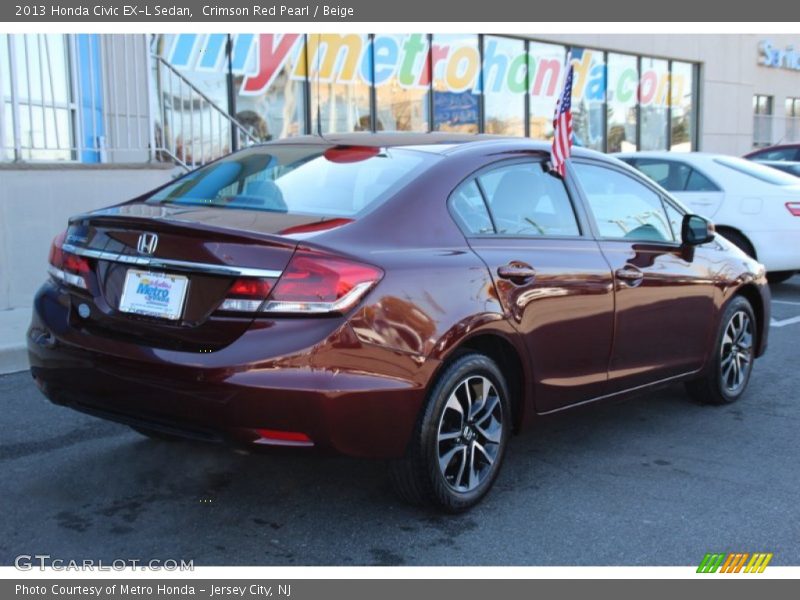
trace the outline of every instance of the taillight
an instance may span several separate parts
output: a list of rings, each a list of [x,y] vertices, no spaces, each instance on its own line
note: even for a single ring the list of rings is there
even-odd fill
[[[224,301],[219,308],[220,311],[236,312],[256,312],[267,297],[272,286],[272,280],[267,279],[247,278],[240,278],[235,281],[229,290]]]
[[[800,217],[800,202],[787,202],[786,207],[793,216]]]
[[[297,251],[293,256],[267,301],[261,309],[263,312],[316,314],[329,313],[342,313],[353,307],[383,277],[383,271],[376,267],[342,258],[305,251]]]
[[[55,237],[51,246],[49,257],[50,266],[48,270],[49,274],[55,279],[64,283],[84,289],[89,289],[85,278],[91,272],[91,267],[88,260],[83,257],[63,250],[63,246],[66,235],[66,230]]]

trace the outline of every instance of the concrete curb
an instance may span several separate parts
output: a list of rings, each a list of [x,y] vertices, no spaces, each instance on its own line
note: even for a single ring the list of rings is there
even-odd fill
[[[27,352],[27,348],[22,344],[17,345],[8,345],[0,346],[0,375],[8,374],[27,370],[29,367]]]
[[[29,366],[25,341],[26,337],[26,331],[31,319],[31,308],[17,308],[0,312],[0,374],[7,374],[27,370]]]

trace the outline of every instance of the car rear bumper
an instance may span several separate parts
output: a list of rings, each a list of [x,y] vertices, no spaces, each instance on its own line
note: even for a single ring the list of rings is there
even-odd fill
[[[345,321],[319,320],[320,342],[298,349],[291,322],[285,327],[275,320],[267,327],[252,327],[227,349],[207,354],[161,350],[96,337],[72,326],[72,308],[60,302],[54,287],[46,284],[37,295],[27,341],[32,374],[45,395],[53,402],[107,419],[191,438],[259,447],[274,445],[307,445],[266,439],[258,430],[301,433],[309,437],[314,449],[361,457],[389,458],[403,455],[425,397],[427,383],[436,367],[435,362],[359,343]],[[286,353],[274,354],[276,339],[286,339]],[[253,356],[253,349],[272,348],[271,356]],[[305,329],[315,329],[307,320]]]

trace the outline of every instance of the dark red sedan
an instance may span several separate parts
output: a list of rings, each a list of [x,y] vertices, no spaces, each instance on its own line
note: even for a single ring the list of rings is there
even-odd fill
[[[498,473],[510,435],[541,415],[674,381],[684,381],[697,401],[731,403],[744,394],[755,359],[765,351],[770,316],[764,268],[714,232],[709,222],[690,214],[663,190],[618,160],[576,148],[565,181],[549,172],[547,144],[527,140],[445,135],[352,135],[292,138],[240,151],[126,203],[73,218],[50,250],[50,278],[37,293],[28,338],[32,376],[52,402],[129,425],[148,436],[223,441],[251,447],[287,446],[390,459],[392,478],[404,498],[456,511],[473,505],[489,490]]]

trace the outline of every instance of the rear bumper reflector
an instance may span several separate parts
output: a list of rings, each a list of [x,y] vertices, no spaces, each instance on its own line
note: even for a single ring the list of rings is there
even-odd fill
[[[306,434],[299,432],[293,432],[265,429],[256,429],[255,431],[260,437],[253,442],[257,444],[268,445],[302,447],[310,447],[315,446],[313,442]]]

